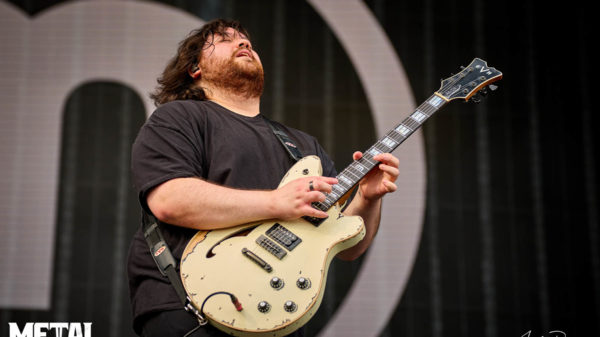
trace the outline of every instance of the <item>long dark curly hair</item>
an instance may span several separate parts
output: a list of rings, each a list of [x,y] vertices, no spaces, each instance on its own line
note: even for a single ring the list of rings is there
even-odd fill
[[[205,100],[206,96],[203,89],[194,85],[194,80],[188,73],[199,64],[203,48],[210,48],[211,44],[207,45],[207,41],[213,41],[215,34],[223,35],[227,28],[232,28],[249,38],[248,32],[243,28],[239,22],[235,20],[215,19],[205,24],[202,28],[194,30],[182,41],[179,44],[176,55],[169,61],[162,74],[157,80],[158,85],[155,91],[149,95],[157,106],[175,100],[189,99],[200,100]]]

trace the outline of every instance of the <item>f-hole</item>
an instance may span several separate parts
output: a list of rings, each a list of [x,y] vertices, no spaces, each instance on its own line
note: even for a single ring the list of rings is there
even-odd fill
[[[241,228],[240,230],[235,232],[215,243],[209,250],[206,255],[206,258],[211,258],[217,254],[213,253],[213,249],[222,243],[229,239],[236,237],[244,237],[246,236],[253,230],[257,227],[261,225],[262,224],[257,224],[252,226],[248,227]]]

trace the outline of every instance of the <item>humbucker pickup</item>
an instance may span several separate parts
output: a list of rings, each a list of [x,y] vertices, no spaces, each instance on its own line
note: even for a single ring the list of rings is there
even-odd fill
[[[274,242],[265,236],[263,235],[259,235],[261,236],[256,239],[256,243],[263,248],[272,254],[280,260],[287,254],[286,251]]]
[[[266,231],[267,236],[273,239],[280,244],[285,248],[290,251],[294,249],[302,240],[297,236],[289,230],[278,223],[276,223]]]

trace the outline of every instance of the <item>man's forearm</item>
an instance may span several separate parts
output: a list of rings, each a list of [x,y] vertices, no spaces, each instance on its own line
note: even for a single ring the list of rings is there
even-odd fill
[[[306,177],[290,182],[278,189],[269,191],[265,190],[242,190],[230,188],[210,183],[198,178],[178,178],[170,180],[154,188],[147,196],[148,207],[159,220],[170,224],[202,230],[224,228],[255,221],[274,218],[284,220],[296,219],[302,216],[327,217],[326,213],[311,207],[312,202],[324,201],[325,196],[322,192],[331,193],[331,184],[336,184],[338,179],[327,177]]]
[[[370,200],[364,199],[359,191],[343,213],[346,215],[357,215],[362,217],[366,228],[366,233],[364,239],[360,241],[357,245],[339,253],[337,257],[343,260],[354,260],[364,253],[370,245],[374,238],[378,230],[381,216],[381,211],[382,199]]]
[[[255,191],[239,190],[225,187],[210,183],[198,178],[176,178],[158,186],[149,193],[147,199],[148,206],[157,218],[164,222],[180,226],[202,230],[224,228],[272,217],[273,215],[270,202],[270,196],[268,191]]]

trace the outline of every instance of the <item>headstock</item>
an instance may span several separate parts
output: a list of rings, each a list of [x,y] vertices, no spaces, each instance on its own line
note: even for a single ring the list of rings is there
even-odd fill
[[[482,96],[485,96],[489,90],[494,90],[498,87],[490,84],[502,78],[502,73],[494,68],[487,66],[487,62],[476,57],[467,67],[462,68],[461,72],[443,80],[440,89],[435,93],[448,101],[461,98],[467,101],[479,102]]]

